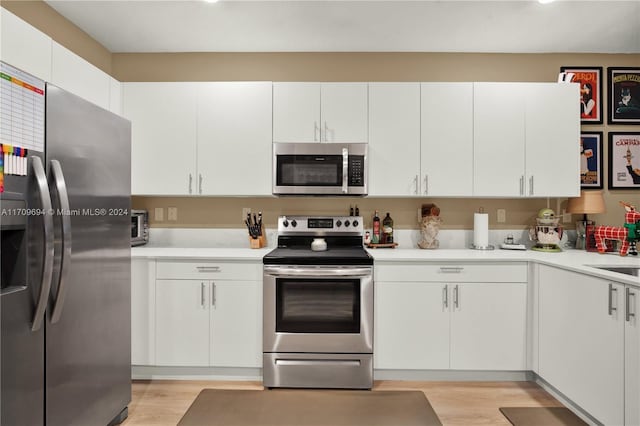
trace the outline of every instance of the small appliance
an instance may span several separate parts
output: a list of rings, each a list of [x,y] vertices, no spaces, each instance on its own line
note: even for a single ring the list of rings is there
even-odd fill
[[[148,210],[131,209],[131,246],[137,246],[146,244],[149,241]]]
[[[558,252],[562,251],[559,245],[563,234],[563,227],[559,223],[559,218],[555,217],[555,213],[552,209],[544,208],[538,212],[536,219],[536,225],[532,226],[529,233],[530,239],[536,243],[531,249],[535,251],[550,252]]]

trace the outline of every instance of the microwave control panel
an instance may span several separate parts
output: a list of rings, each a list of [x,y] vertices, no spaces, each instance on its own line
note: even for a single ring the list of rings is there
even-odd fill
[[[349,155],[348,160],[348,186],[364,186],[364,169],[365,157],[360,155]]]

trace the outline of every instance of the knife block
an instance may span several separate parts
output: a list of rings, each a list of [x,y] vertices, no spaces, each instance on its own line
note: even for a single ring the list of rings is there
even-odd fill
[[[261,230],[261,234],[259,237],[255,239],[250,236],[247,238],[249,238],[250,248],[255,249],[262,248],[267,246],[266,236],[264,228],[264,226],[262,226]]]
[[[250,236],[249,237],[250,248],[254,249],[258,249],[261,248],[260,239],[260,237],[255,239]]]

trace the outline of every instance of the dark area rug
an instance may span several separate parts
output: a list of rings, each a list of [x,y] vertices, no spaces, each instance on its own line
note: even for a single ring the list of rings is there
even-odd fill
[[[266,390],[230,390],[204,389],[197,397],[180,421],[178,426],[431,426],[442,425],[426,397],[419,391],[362,391],[340,390],[298,390],[288,389]]]
[[[570,410],[564,407],[501,407],[500,410],[505,417],[515,426],[586,426],[587,424]]]

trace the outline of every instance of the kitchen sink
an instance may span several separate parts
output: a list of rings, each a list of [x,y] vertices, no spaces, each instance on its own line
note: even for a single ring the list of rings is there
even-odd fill
[[[613,272],[620,273],[637,277],[640,276],[640,267],[632,266],[593,266],[594,268],[601,269]]]

